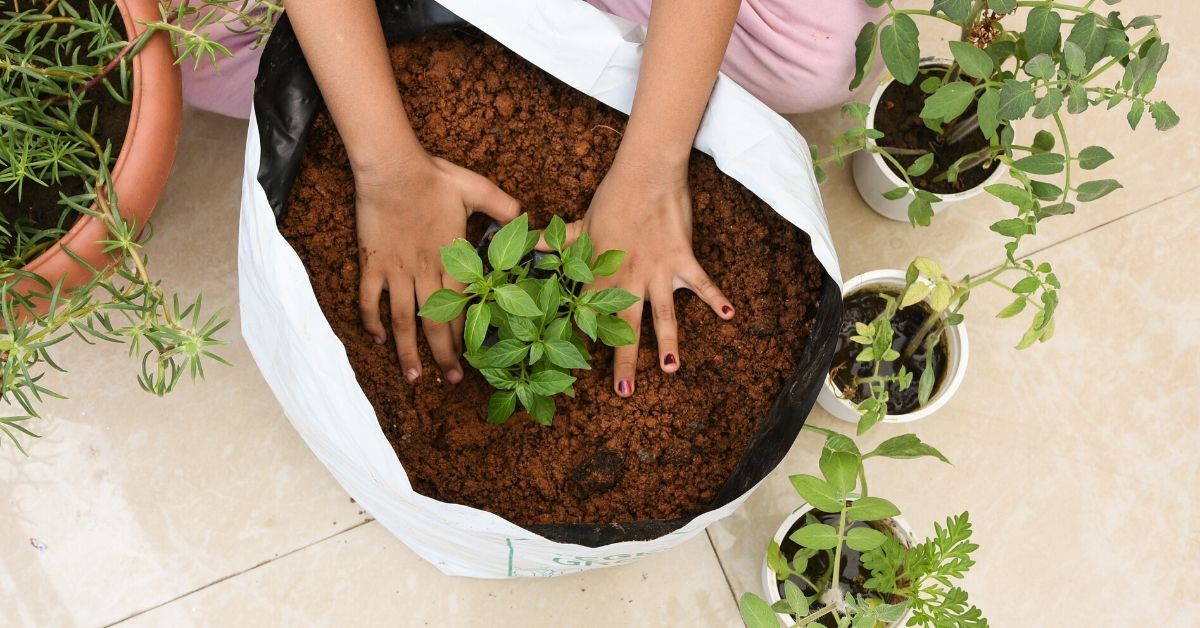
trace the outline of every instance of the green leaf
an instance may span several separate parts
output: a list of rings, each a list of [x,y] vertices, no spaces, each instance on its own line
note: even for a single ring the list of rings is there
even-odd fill
[[[507,339],[498,342],[487,349],[482,356],[482,363],[485,367],[502,369],[513,365],[523,360],[528,353],[528,344],[516,339]]]
[[[564,392],[570,388],[576,380],[575,377],[563,372],[551,369],[533,373],[528,379],[528,388],[537,395],[550,396]]]
[[[873,22],[867,22],[860,31],[855,42],[855,73],[848,89],[853,90],[857,89],[870,71],[874,61],[877,42],[877,24]]]
[[[935,157],[933,153],[928,153],[918,158],[912,165],[908,167],[907,171],[910,176],[919,176],[925,174],[933,165]]]
[[[919,30],[915,22],[906,14],[896,14],[892,23],[883,27],[880,37],[880,47],[885,64],[896,80],[903,84],[908,85],[914,81],[918,73],[920,57],[919,38]]]
[[[534,321],[528,318],[516,316],[509,318],[509,330],[515,338],[528,343],[534,341],[537,337],[539,332],[538,327]]]
[[[1085,52],[1085,70],[1090,69],[1103,57],[1108,40],[1108,35],[1099,22],[1098,16],[1093,13],[1087,13],[1078,17],[1066,40],[1077,45]]]
[[[1006,79],[1003,84],[1000,91],[998,105],[998,117],[1003,120],[1018,120],[1023,118],[1035,104],[1036,97],[1032,86],[1029,82],[1012,79]]]
[[[954,58],[964,73],[978,79],[987,79],[992,73],[994,69],[993,59],[986,53],[972,44],[961,41],[951,41],[949,45]]]
[[[438,322],[448,322],[456,318],[468,302],[470,298],[446,287],[433,292],[418,313],[419,316]]]
[[[819,467],[827,482],[842,495],[852,492],[857,484],[859,466],[859,456],[846,452],[839,452],[823,451],[819,461]]]
[[[547,426],[551,425],[556,408],[552,398],[534,393],[530,388],[518,389],[517,394],[523,405],[533,419],[540,424]]]
[[[598,327],[596,311],[589,306],[581,306],[576,309],[574,316],[574,320],[577,326],[592,340],[596,340],[597,336],[597,327]]]
[[[1076,187],[1077,197],[1077,201],[1082,202],[1090,202],[1103,197],[1118,189],[1123,187],[1118,181],[1111,179],[1104,179],[1086,182]]]
[[[527,292],[515,285],[508,284],[497,287],[494,291],[498,305],[507,313],[521,317],[528,317],[541,316],[543,313],[534,302]]]
[[[973,85],[964,81],[955,81],[942,86],[936,93],[926,99],[920,117],[926,120],[951,120],[962,114],[969,106],[974,98],[975,89]]]
[[[791,475],[789,479],[797,492],[806,502],[821,511],[833,513],[840,512],[843,507],[841,496],[835,487],[822,479],[807,474]]]
[[[1093,170],[1113,159],[1115,157],[1106,149],[1099,146],[1091,146],[1082,150],[1077,157],[1078,162],[1081,168],[1085,170]]]
[[[1035,277],[1029,276],[1020,280],[1013,286],[1012,291],[1017,294],[1030,294],[1037,290],[1041,285],[1040,281]]]
[[[779,628],[779,620],[775,612],[765,600],[751,593],[744,593],[739,601],[739,609],[742,619],[748,628]]]
[[[557,278],[551,278],[544,280],[538,293],[537,302],[538,306],[543,312],[542,322],[547,323],[553,320],[558,314],[562,299],[561,294],[561,289]]]
[[[1000,14],[1009,13],[1016,10],[1017,5],[1015,0],[988,0],[988,8],[995,12]]]
[[[515,391],[510,390],[506,391],[498,391],[492,394],[489,400],[488,407],[487,422],[494,424],[501,424],[506,422],[511,416],[515,410],[516,402],[516,395]]]
[[[1034,195],[1041,200],[1054,200],[1060,198],[1064,191],[1056,185],[1046,182],[1034,180],[1029,182]]]
[[[981,131],[987,139],[991,140],[995,137],[999,122],[1000,91],[993,88],[987,88],[979,99],[977,106],[977,110],[979,125]]]
[[[594,281],[594,276],[587,263],[576,257],[568,257],[563,265],[563,270],[567,277],[578,282],[589,284]]]
[[[1008,219],[1003,219],[990,225],[989,229],[999,234],[1009,237],[1015,238],[1030,234],[1031,230],[1028,224],[1024,219],[1018,218],[1012,218]]]
[[[887,536],[877,530],[867,527],[859,527],[849,530],[846,534],[846,543],[848,547],[857,551],[862,552],[873,550],[883,544],[887,540]]]
[[[493,269],[500,270],[509,270],[518,263],[524,254],[528,233],[528,214],[522,214],[500,229],[494,236],[488,248],[488,258]]]
[[[639,302],[640,298],[624,290],[617,288],[609,288],[601,291],[592,298],[587,301],[588,305],[601,312],[612,314],[623,310]]]
[[[441,260],[446,272],[459,281],[465,284],[483,280],[483,264],[476,251],[466,240],[459,238],[453,241],[451,245],[440,248]]]
[[[964,22],[970,16],[971,0],[934,0],[929,14],[936,16],[939,12],[945,14],[947,17],[956,22]]]
[[[1028,156],[1017,160],[1012,164],[1012,168],[1028,173],[1038,175],[1047,175],[1056,174],[1063,171],[1065,164],[1065,159],[1062,154],[1052,153],[1043,153]]]
[[[611,276],[617,272],[627,253],[621,250],[608,250],[601,254],[597,259],[592,268],[592,272],[596,275],[601,276]]]
[[[1145,112],[1145,106],[1144,102],[1139,100],[1132,103],[1127,118],[1129,124],[1132,130],[1136,130]]]
[[[1035,56],[1025,63],[1024,71],[1031,76],[1045,80],[1049,80],[1055,77],[1056,73],[1056,64],[1049,54],[1043,53]]]
[[[1067,98],[1067,109],[1070,114],[1078,114],[1082,113],[1088,109],[1090,104],[1087,93],[1083,87],[1072,87]]]
[[[566,231],[566,226],[564,220],[555,214],[551,219],[543,234],[546,243],[551,249],[560,253],[565,245]]]
[[[593,242],[587,232],[581,232],[574,242],[569,246],[565,252],[565,257],[578,259],[586,264],[590,265],[593,253]]]
[[[535,268],[545,270],[557,270],[561,265],[561,259],[556,254],[545,254],[540,257],[535,266]]]
[[[467,353],[474,353],[478,352],[486,336],[491,317],[490,309],[485,304],[475,303],[468,308],[465,322],[464,335]]]
[[[882,196],[886,199],[891,200],[897,200],[908,195],[910,191],[908,187],[898,187],[884,193]]]
[[[1004,201],[1014,205],[1023,210],[1027,210],[1033,207],[1033,200],[1029,191],[1024,188],[1019,187],[1008,184],[994,184],[985,187],[986,191],[996,197]]]
[[[1029,12],[1024,36],[1026,50],[1030,56],[1045,53],[1051,53],[1057,48],[1061,33],[1061,17],[1048,6],[1036,6]]]
[[[1025,308],[1029,298],[1023,295],[1017,297],[1014,301],[1000,311],[996,316],[1002,319],[1010,318],[1022,312]]]
[[[546,358],[552,363],[563,368],[572,369],[589,369],[590,367],[579,351],[574,345],[567,341],[554,339],[544,341],[544,349]]]
[[[900,510],[891,502],[883,498],[867,496],[856,499],[848,506],[846,513],[849,518],[859,521],[875,521],[900,515]]]
[[[1033,112],[1033,117],[1039,119],[1043,119],[1051,116],[1060,110],[1064,99],[1062,91],[1056,88],[1048,90],[1046,94],[1038,101]]]
[[[877,456],[898,459],[909,459],[927,456],[935,457],[944,462],[949,462],[938,450],[921,441],[919,437],[914,434],[905,434],[889,439],[883,442],[872,451],[864,455],[864,459]]]
[[[1167,131],[1176,126],[1180,122],[1180,118],[1169,104],[1164,101],[1161,101],[1150,104],[1150,111],[1155,123],[1156,129],[1160,131]]]
[[[480,372],[492,387],[502,390],[512,390],[516,388],[518,381],[505,368],[480,368]]]
[[[1036,133],[1032,143],[1033,153],[1038,154],[1049,152],[1054,148],[1056,141],[1054,135],[1048,131],[1041,130]]]
[[[612,347],[624,346],[633,344],[637,341],[637,337],[629,323],[619,317],[611,315],[602,315],[597,318],[597,333],[600,340],[605,344]]]
[[[822,523],[813,523],[800,528],[791,534],[789,538],[801,546],[819,550],[832,549],[838,545],[839,538],[837,530],[830,525]]]
[[[1067,42],[1064,46],[1064,64],[1067,70],[1069,76],[1076,77],[1080,76],[1085,72],[1086,58],[1085,52],[1079,45],[1073,42]]]

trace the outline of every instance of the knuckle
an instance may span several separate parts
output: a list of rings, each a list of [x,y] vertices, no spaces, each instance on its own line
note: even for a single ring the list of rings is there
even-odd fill
[[[653,311],[655,319],[662,322],[672,322],[675,316],[673,302],[669,300],[653,304]]]

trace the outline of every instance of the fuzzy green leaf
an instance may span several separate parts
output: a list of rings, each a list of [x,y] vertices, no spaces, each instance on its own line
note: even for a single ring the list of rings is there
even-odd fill
[[[962,114],[970,105],[974,99],[975,87],[964,81],[955,81],[944,85],[935,93],[926,99],[920,117],[926,120],[952,120]]]
[[[1082,150],[1077,157],[1078,162],[1081,168],[1085,170],[1092,170],[1101,166],[1115,157],[1105,148],[1098,146],[1091,146]]]
[[[1035,104],[1036,97],[1032,86],[1029,82],[1012,79],[1006,79],[1000,89],[998,105],[998,117],[1003,120],[1018,120],[1023,118]]]
[[[1028,156],[1017,160],[1012,164],[1012,168],[1028,173],[1038,175],[1050,175],[1062,172],[1065,166],[1065,159],[1062,154],[1052,153],[1043,153]]]
[[[969,43],[961,41],[951,41],[949,45],[954,58],[964,73],[974,78],[983,79],[989,78],[994,69],[994,62],[989,55],[977,47]]]
[[[855,42],[855,73],[849,86],[850,91],[857,89],[870,71],[874,61],[877,44],[877,24],[873,22],[867,22],[860,31]]]
[[[896,80],[905,85],[912,84],[918,73],[920,57],[919,38],[919,30],[915,22],[906,14],[896,14],[892,24],[883,27],[880,37],[880,47],[885,64]]]
[[[993,88],[987,88],[979,99],[977,106],[977,111],[980,130],[984,134],[985,138],[990,139],[994,138],[999,124],[1000,91]]]
[[[1046,53],[1051,53],[1057,48],[1061,35],[1061,16],[1048,6],[1036,6],[1029,12],[1024,36],[1027,51],[1030,56]]]

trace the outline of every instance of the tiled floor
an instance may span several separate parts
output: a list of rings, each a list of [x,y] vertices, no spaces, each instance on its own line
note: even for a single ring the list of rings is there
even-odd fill
[[[129,625],[738,626],[734,593],[755,589],[761,552],[781,517],[796,505],[785,475],[813,470],[818,440],[800,437],[783,465],[737,514],[677,550],[633,564],[549,581],[480,581],[446,578],[412,554],[351,502],[287,424],[240,339],[230,332],[232,368],[212,370],[208,381],[159,400],[138,392],[131,363],[117,347],[64,346],[59,354],[72,375],[55,379],[73,398],[51,404],[27,459],[0,447],[0,626]],[[1129,132],[1121,116],[1094,112],[1074,125],[1078,144],[1104,143],[1119,158],[1095,175],[1119,177],[1127,188],[1044,230],[1037,241],[1066,283],[1055,340],[1020,354],[1012,348],[1022,329],[990,316],[1004,303],[1003,295],[981,292],[972,301],[968,318],[974,349],[966,383],[947,409],[913,428],[956,463],[879,461],[871,488],[899,503],[918,532],[928,532],[934,520],[969,508],[982,548],[966,585],[996,626],[1200,625],[1200,604],[1188,586],[1186,567],[1199,561],[1200,415],[1194,400],[1200,387],[1200,299],[1187,273],[1200,266],[1200,176],[1195,171],[1200,111],[1189,68],[1200,48],[1183,24],[1200,17],[1200,7],[1184,0],[1145,0],[1123,4],[1127,11],[1162,14],[1174,49],[1159,88],[1185,119],[1172,133]],[[156,216],[157,236],[148,249],[167,284],[203,289],[207,301],[236,312],[235,241],[244,124],[190,111],[173,180]],[[985,199],[960,208],[920,232],[878,217],[864,206],[843,172],[823,188],[845,274],[901,264],[920,251],[960,273],[982,271],[996,261],[998,247],[985,228],[1004,209]],[[835,113],[795,120],[817,142],[838,125]],[[905,431],[884,425],[873,432],[872,441]],[[809,421],[828,426],[835,420],[817,409]]]

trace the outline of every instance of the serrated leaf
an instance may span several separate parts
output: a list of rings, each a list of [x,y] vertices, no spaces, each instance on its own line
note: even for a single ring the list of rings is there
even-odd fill
[[[1043,119],[1052,116],[1060,110],[1064,99],[1062,91],[1056,88],[1049,90],[1037,103],[1034,109],[1033,114],[1034,118],[1039,119]]]
[[[1034,56],[1025,63],[1024,70],[1027,74],[1033,77],[1048,80],[1054,78],[1056,74],[1056,64],[1049,54],[1043,53]]]
[[[1166,131],[1177,126],[1180,121],[1179,117],[1170,105],[1164,101],[1158,101],[1150,105],[1150,111],[1155,123],[1156,129],[1160,131]]]
[[[1031,56],[1044,53],[1051,53],[1057,48],[1061,33],[1061,16],[1046,6],[1036,6],[1029,12],[1024,36],[1026,49]]]
[[[896,80],[903,84],[908,85],[914,81],[918,73],[920,57],[919,38],[919,30],[915,22],[906,14],[896,14],[891,24],[883,27],[880,36],[880,48],[885,64]]]
[[[997,114],[1001,120],[1018,120],[1023,118],[1035,104],[1036,97],[1032,86],[1029,82],[1012,79],[1006,79],[1000,89]]]

